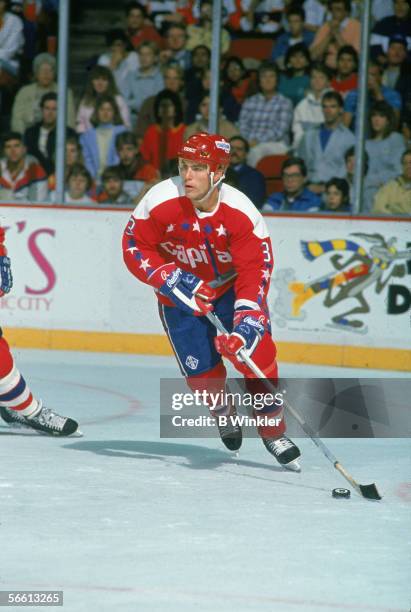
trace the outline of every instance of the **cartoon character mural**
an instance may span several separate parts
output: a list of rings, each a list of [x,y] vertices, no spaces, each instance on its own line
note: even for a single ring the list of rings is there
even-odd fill
[[[349,235],[363,240],[371,246],[367,249],[352,240],[336,239],[321,241],[300,241],[301,248],[304,258],[312,262],[327,256],[333,270],[309,282],[301,282],[295,279],[294,269],[278,270],[272,282],[279,292],[274,304],[274,311],[284,318],[276,321],[278,325],[286,326],[284,319],[293,320],[304,320],[306,313],[301,309],[306,303],[319,295],[323,295],[323,306],[330,308],[350,300],[350,302],[335,315],[331,317],[330,327],[365,333],[367,329],[363,320],[352,315],[364,315],[371,310],[364,294],[367,289],[374,285],[377,295],[382,292],[392,277],[402,278],[406,272],[405,263],[395,263],[401,260],[411,259],[411,249],[399,251],[395,248],[396,238],[385,239],[381,234],[353,233]],[[355,304],[351,304],[354,298]]]

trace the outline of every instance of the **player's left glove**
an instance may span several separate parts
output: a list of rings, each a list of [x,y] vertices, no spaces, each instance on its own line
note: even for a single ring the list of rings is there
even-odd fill
[[[0,255],[0,297],[10,291],[13,285],[13,281],[11,269],[10,260],[6,255]]]
[[[170,299],[174,304],[185,312],[199,316],[203,316],[214,309],[212,302],[216,297],[216,291],[205,282],[193,274],[182,270],[171,263],[163,266],[153,273],[158,277],[159,273],[164,281],[159,288],[160,293]]]
[[[244,364],[238,352],[244,348],[250,357],[256,349],[265,332],[266,326],[266,318],[263,312],[259,310],[253,310],[246,308],[240,308],[234,312],[233,329],[231,334],[220,335],[215,338],[215,345],[218,352],[223,356],[229,359],[237,369],[244,373]]]

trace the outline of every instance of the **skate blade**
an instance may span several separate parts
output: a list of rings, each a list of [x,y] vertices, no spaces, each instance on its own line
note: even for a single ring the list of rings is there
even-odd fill
[[[81,430],[77,429],[74,433],[67,437],[73,438],[77,438],[85,436],[84,435],[84,434]]]
[[[298,461],[297,460],[293,460],[295,461],[292,461],[287,464],[283,465],[284,468],[290,471],[297,472],[297,473],[301,472],[301,467]]]

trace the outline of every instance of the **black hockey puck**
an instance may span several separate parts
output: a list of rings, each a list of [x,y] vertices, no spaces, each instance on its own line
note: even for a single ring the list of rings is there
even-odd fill
[[[350,490],[343,488],[336,488],[332,490],[332,496],[335,498],[350,498]]]

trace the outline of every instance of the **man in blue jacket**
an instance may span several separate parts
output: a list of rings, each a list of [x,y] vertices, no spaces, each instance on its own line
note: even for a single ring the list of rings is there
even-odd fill
[[[284,186],[284,191],[271,194],[263,207],[263,212],[316,212],[320,209],[321,201],[320,196],[314,193],[305,187],[307,175],[307,169],[303,159],[296,157],[291,157],[284,162],[282,166],[282,178]]]

